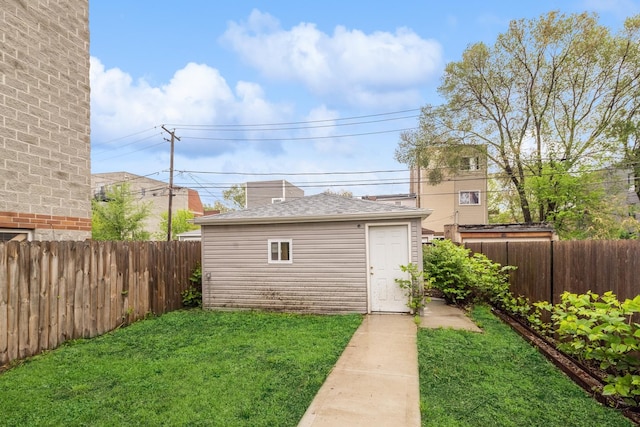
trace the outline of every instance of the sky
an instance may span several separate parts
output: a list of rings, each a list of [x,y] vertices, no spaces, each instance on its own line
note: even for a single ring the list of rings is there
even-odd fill
[[[553,10],[568,13],[597,12],[600,23],[619,31],[625,18],[640,13],[640,0],[471,0],[319,1],[307,2],[287,0],[221,2],[206,0],[89,0],[92,173],[124,171],[169,183],[171,151],[169,131],[174,133],[174,184],[197,190],[206,205],[222,199],[222,190],[249,181],[285,179],[312,195],[324,191],[349,191],[355,196],[409,193],[408,168],[393,158],[402,131],[416,128],[421,106],[442,103],[437,91],[446,63],[460,60],[466,47],[479,41],[492,45],[512,20],[535,19]]]

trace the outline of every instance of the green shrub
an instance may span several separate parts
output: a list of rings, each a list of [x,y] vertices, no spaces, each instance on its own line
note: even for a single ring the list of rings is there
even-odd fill
[[[191,285],[181,293],[183,306],[188,307],[202,307],[202,273],[201,266],[198,264],[194,269],[189,279]]]
[[[545,306],[550,310],[553,324],[552,332],[556,334],[559,342],[558,348],[586,363],[595,363],[608,374],[603,392],[607,395],[619,395],[635,406],[640,405],[640,324],[633,322],[633,316],[640,311],[640,296],[636,296],[633,300],[628,299],[623,302],[618,301],[616,295],[609,291],[600,296],[590,291],[580,295],[567,292],[563,293],[559,304]]]
[[[483,254],[475,254],[471,255],[469,250],[461,246],[456,245],[448,240],[435,241],[432,246],[424,248],[424,271],[432,286],[442,292],[447,303],[461,305],[466,305],[481,301],[498,304],[502,301],[510,301],[511,295],[509,291],[508,272],[516,267],[503,266],[490,260]]]
[[[466,301],[472,293],[469,284],[470,278],[470,274],[468,262],[468,252],[466,249],[456,246],[448,240],[434,242],[433,246],[428,247],[424,247],[424,272],[431,280],[433,287],[442,291],[445,299],[449,303],[457,303]]]

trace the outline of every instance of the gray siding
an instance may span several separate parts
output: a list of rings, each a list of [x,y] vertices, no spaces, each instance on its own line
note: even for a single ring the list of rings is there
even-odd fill
[[[411,262],[417,264],[419,270],[423,270],[423,263],[422,240],[422,236],[421,219],[415,219],[411,221],[410,235],[411,245]]]
[[[366,224],[393,224],[410,222],[411,261],[422,267],[421,235],[420,218],[398,221],[300,223],[294,224],[203,226],[203,304],[205,308],[228,309],[260,309],[323,313],[367,313],[367,293]],[[268,264],[267,239],[292,239],[292,264]]]
[[[365,229],[364,224],[353,222],[309,223],[292,224],[221,226],[204,226],[203,266],[203,304],[205,308],[243,308],[326,313],[367,312]],[[267,239],[292,239],[292,264],[269,264],[267,258]]]

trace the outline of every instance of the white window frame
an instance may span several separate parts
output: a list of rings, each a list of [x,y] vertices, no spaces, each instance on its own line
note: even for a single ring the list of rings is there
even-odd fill
[[[33,237],[33,230],[27,229],[20,229],[4,228],[0,228],[0,233],[11,233],[11,234],[15,233],[19,236],[14,237],[14,239],[8,241],[32,241]],[[20,236],[25,236],[21,239]]]
[[[292,239],[268,239],[267,250],[267,259],[269,264],[292,264],[293,260]],[[281,257],[281,243],[287,243],[288,247],[289,259],[285,260],[280,259]],[[274,243],[278,244],[278,260],[273,260],[271,256],[272,252],[271,253],[271,248]]]
[[[482,201],[481,196],[481,191],[479,190],[463,190],[459,191],[459,198],[458,202],[460,206],[480,206]],[[478,202],[473,204],[471,198],[470,194],[472,193],[477,193],[477,198]],[[468,199],[467,197],[468,202],[464,203],[463,202],[463,194],[469,194]]]

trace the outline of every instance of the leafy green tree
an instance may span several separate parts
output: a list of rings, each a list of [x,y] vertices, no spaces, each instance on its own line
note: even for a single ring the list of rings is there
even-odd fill
[[[577,174],[586,167],[594,169],[611,162],[620,151],[607,132],[614,123],[629,116],[629,111],[638,111],[640,81],[638,43],[640,39],[640,15],[627,19],[623,30],[617,35],[597,23],[597,16],[585,13],[566,16],[553,11],[535,20],[512,21],[507,32],[498,36],[493,47],[479,42],[468,47],[459,61],[447,64],[439,91],[445,101],[441,106],[426,105],[422,110],[418,131],[402,133],[395,159],[414,167],[419,166],[431,170],[427,180],[436,184],[448,172],[455,170],[461,156],[472,150],[488,157],[491,169],[514,190],[518,201],[518,216],[526,223],[562,218],[564,208],[578,209],[557,199],[540,181],[547,178],[547,186],[562,185],[558,174]],[[581,186],[586,193],[567,195],[568,199],[589,198],[589,188]],[[554,172],[552,181],[548,178],[549,168]]]
[[[240,184],[233,184],[230,188],[223,190],[222,195],[224,201],[216,200],[213,205],[209,205],[205,206],[205,210],[216,210],[222,213],[244,209],[246,205],[246,193],[244,185]]]
[[[246,204],[246,194],[244,186],[240,184],[233,184],[229,189],[222,191],[223,199],[227,202],[227,206],[229,210],[240,210],[245,208]]]
[[[105,193],[105,201],[101,201],[96,199],[92,199],[92,238],[95,240],[114,241],[127,240],[148,240],[150,236],[148,232],[144,230],[144,223],[150,214],[150,208],[149,204],[139,204],[131,192],[128,182],[120,184],[111,186]]]
[[[353,198],[353,193],[350,191],[342,189],[340,190],[327,189],[322,193],[327,194],[338,195],[343,197],[352,198]]]
[[[489,222],[493,224],[516,223],[521,223],[522,219],[518,207],[517,195],[505,180],[495,179],[488,179],[488,185],[487,198]]]
[[[199,227],[192,222],[194,218],[194,214],[187,209],[180,209],[172,214],[172,231],[171,235],[173,240],[178,240],[178,234],[189,231],[198,229]],[[161,213],[160,232],[156,233],[156,238],[166,240],[168,221],[168,213],[166,212]]]
[[[220,201],[216,200],[213,205],[205,205],[204,208],[205,210],[209,211],[211,210],[218,211],[221,213],[229,212],[231,209],[226,205]]]
[[[545,210],[546,216],[541,221],[554,224],[554,228],[561,238],[586,238],[593,232],[594,218],[603,210],[602,202],[605,196],[605,189],[601,182],[601,177],[590,171],[572,174],[565,170],[565,165],[561,163],[557,164],[544,163],[540,176],[531,176],[527,182],[527,191],[534,202],[541,200],[549,207]]]

